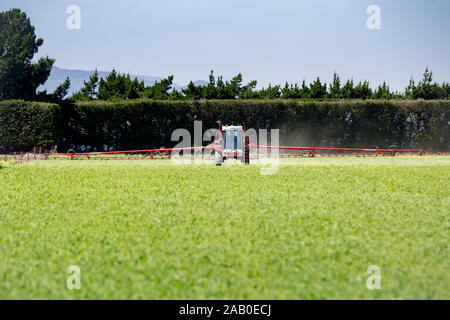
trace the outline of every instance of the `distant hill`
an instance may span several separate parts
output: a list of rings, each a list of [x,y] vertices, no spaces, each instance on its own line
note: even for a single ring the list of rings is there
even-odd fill
[[[79,91],[83,86],[85,81],[87,81],[94,71],[63,69],[64,68],[53,67],[49,77],[46,83],[38,88],[38,91],[42,91],[45,90],[49,93],[53,92],[59,84],[63,82],[67,76],[70,78],[71,84],[69,94]],[[137,77],[139,81],[143,81],[147,85],[151,85],[157,81],[161,80],[163,78],[153,76],[137,75],[129,74],[133,79]],[[106,78],[110,72],[102,71],[98,71],[99,78]],[[182,87],[174,83],[172,87],[178,90],[182,88]],[[204,82],[203,80],[199,80],[195,82],[199,84]]]

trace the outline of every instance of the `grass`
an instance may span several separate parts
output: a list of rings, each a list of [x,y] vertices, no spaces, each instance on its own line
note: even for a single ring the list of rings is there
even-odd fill
[[[371,158],[301,159],[284,161],[274,176],[261,175],[259,166],[175,166],[166,161],[46,161],[20,165],[4,164],[0,171],[0,299],[34,298],[55,299],[133,298],[142,299],[420,299],[450,299],[449,253],[450,157]],[[71,264],[81,267],[81,290],[66,289],[67,269]],[[378,265],[381,270],[381,290],[367,290],[368,265]]]

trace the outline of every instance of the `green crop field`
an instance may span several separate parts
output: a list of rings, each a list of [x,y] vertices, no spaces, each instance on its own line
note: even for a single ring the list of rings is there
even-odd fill
[[[47,161],[25,164],[2,163],[0,167],[0,299],[36,298],[53,299],[135,298],[140,299],[393,299],[450,299],[449,213],[450,209],[450,157],[381,157],[377,158],[328,158],[284,160],[275,175],[262,175],[258,165],[208,166],[173,165],[166,161]],[[72,264],[81,269],[81,290],[70,290],[66,287],[67,269]],[[381,289],[369,290],[366,285],[370,265],[379,266],[381,273]]]

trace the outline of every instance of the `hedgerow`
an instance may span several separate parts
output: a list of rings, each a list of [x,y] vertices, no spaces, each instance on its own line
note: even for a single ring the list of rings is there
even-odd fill
[[[202,120],[203,130],[218,127],[218,120],[225,124],[244,124],[248,129],[280,129],[280,145],[305,145],[312,146],[386,148],[394,146],[398,148],[420,147],[428,149],[446,151],[450,150],[450,101],[444,100],[419,101],[405,100],[353,100],[315,101],[279,100],[202,100],[198,101],[126,100],[111,102],[89,101],[74,103],[53,104],[30,102],[20,100],[0,102],[0,145],[3,150],[23,150],[39,147],[49,148],[58,144],[58,150],[62,152],[72,149],[79,151],[92,151],[142,149],[174,146],[177,142],[171,140],[171,135],[174,130],[180,128],[188,129],[193,134],[194,120]]]
[[[7,101],[0,101],[0,151],[17,150],[26,150],[37,146],[47,148],[57,145],[61,136],[60,128],[62,120],[61,115],[61,107],[56,104],[29,102],[21,100],[11,100]]]
[[[193,125],[195,120],[202,120],[204,130],[218,127],[218,120],[225,124],[245,124],[247,128],[262,129],[280,129],[280,143],[284,145],[304,145],[346,147],[386,147],[395,146],[399,148],[418,147],[440,150],[449,150],[450,128],[450,101],[371,100],[314,101],[282,100],[221,100],[175,101],[135,100],[131,101],[104,102],[90,101],[63,106],[63,136],[61,149],[90,150],[116,150],[153,148],[173,146],[176,142],[171,141],[171,133],[178,128],[186,128],[193,134]]]

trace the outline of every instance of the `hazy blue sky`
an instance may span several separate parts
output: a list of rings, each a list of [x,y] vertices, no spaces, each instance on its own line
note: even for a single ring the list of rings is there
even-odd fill
[[[427,65],[431,68],[437,81],[450,81],[450,18],[450,0],[421,1],[407,0],[222,0],[59,0],[1,0],[0,11],[14,7],[22,9],[29,15],[38,35],[46,40],[38,55],[48,55],[56,59],[55,65],[64,68],[91,70],[95,68],[108,71],[115,68],[122,72],[158,76],[175,75],[175,83],[184,84],[190,80],[207,79],[210,69],[228,78],[240,72],[244,74],[244,81],[258,80],[258,86],[291,82],[312,81],[316,75],[329,82],[335,70],[344,78],[368,79],[372,86],[385,80],[395,89],[403,89],[412,75],[417,81]],[[81,30],[68,30],[66,8],[73,3],[81,8]],[[373,4],[381,8],[381,30],[368,30],[366,8]]]

